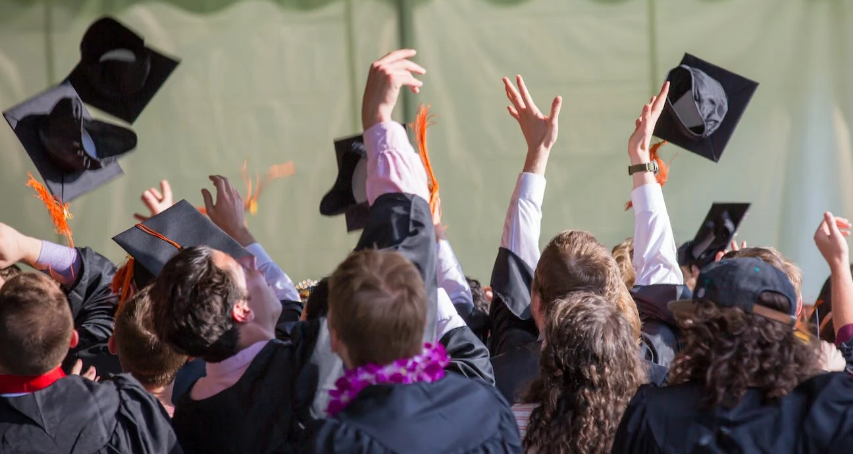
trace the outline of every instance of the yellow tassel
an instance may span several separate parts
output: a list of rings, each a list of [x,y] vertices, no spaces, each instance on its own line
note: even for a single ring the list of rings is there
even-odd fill
[[[65,236],[69,247],[74,248],[72,236],[72,231],[67,221],[74,218],[69,209],[69,205],[54,197],[45,186],[36,180],[28,170],[28,178],[27,185],[36,191],[35,197],[42,201],[47,209],[56,228],[56,232],[61,235]]]

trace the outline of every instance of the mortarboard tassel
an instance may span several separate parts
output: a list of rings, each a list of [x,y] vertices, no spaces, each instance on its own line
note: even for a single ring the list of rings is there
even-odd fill
[[[258,204],[259,198],[263,190],[272,181],[295,174],[295,164],[291,161],[270,166],[264,175],[262,180],[258,174],[253,181],[247,169],[248,161],[245,161],[241,170],[241,177],[246,185],[247,189],[247,194],[244,200],[244,210],[249,212],[253,215],[256,215],[258,211]],[[203,214],[207,214],[205,207],[199,207],[198,210]]]
[[[659,170],[657,175],[654,177],[662,188],[668,179],[669,167],[658,154],[658,149],[667,143],[665,140],[651,146],[650,151],[650,160],[657,162]],[[633,206],[630,200],[626,205],[625,210],[627,211]]]
[[[134,273],[134,267],[135,261],[132,257],[128,256],[128,259],[124,265],[117,270],[111,282],[111,290],[113,294],[119,295],[118,305],[121,306],[126,300],[128,296],[130,288],[130,284]]]
[[[67,221],[74,218],[69,209],[69,204],[65,203],[53,196],[43,184],[34,179],[34,178],[28,170],[28,178],[27,185],[36,191],[35,197],[42,201],[47,209],[56,228],[56,232],[61,235],[65,236],[69,247],[74,248],[72,236],[72,231]]]
[[[427,128],[435,123],[431,121],[434,116],[429,114],[430,106],[421,104],[419,107],[414,124],[411,125],[415,132],[415,136],[418,148],[419,157],[420,156],[427,173],[430,197],[429,202],[434,224],[441,223],[441,211],[439,191],[439,184],[435,176],[429,157],[427,145]]]

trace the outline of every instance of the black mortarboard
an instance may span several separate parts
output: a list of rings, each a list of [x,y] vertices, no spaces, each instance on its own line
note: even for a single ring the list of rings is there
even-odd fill
[[[667,77],[670,86],[664,110],[657,122],[654,134],[658,137],[716,162],[720,159],[726,146],[747,106],[758,86],[757,82],[752,81],[693,56],[689,54],[685,54],[679,66],[670,71]]]
[[[136,147],[137,138],[135,133],[129,129],[92,119],[73,87],[67,84],[61,84],[37,95],[4,112],[4,116],[35,165],[44,180],[45,185],[52,194],[63,202],[68,202],[77,197],[93,190],[123,173],[115,159]]]
[[[111,17],[103,17],[92,24],[85,33],[80,44],[81,60],[68,77],[68,81],[73,85],[84,102],[128,122],[133,123],[176,67],[179,62],[162,54],[144,45],[144,39]]]
[[[367,165],[367,153],[364,145],[363,134],[334,141],[338,173],[334,185],[321,200],[320,211],[321,215],[330,216],[345,215],[348,232],[364,229],[369,218],[369,208],[366,191]]]
[[[231,255],[234,259],[252,255],[184,199],[163,212],[117,235],[113,239],[135,260],[135,266],[140,265],[152,276],[156,276],[167,262],[178,253],[179,249],[194,246],[205,245]],[[145,284],[138,279],[136,284]]]
[[[682,245],[678,251],[678,261],[680,266],[687,266],[696,265],[700,270],[714,261],[717,253],[726,249],[734,237],[750,206],[750,203],[714,203],[707,215],[694,239]]]

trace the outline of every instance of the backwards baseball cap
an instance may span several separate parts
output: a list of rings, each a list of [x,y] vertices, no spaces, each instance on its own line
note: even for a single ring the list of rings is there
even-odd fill
[[[721,307],[740,308],[746,312],[755,314],[794,327],[797,319],[796,315],[798,298],[792,283],[784,272],[757,258],[736,258],[712,263],[700,272],[691,300],[674,301],[668,305],[673,312],[691,310],[697,302],[708,301]],[[765,292],[777,293],[788,301],[788,312],[783,312],[758,304],[759,298]]]

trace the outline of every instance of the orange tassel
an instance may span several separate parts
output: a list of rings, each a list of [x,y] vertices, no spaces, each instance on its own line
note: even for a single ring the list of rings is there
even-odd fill
[[[127,262],[117,270],[111,282],[111,291],[115,294],[120,295],[118,305],[120,306],[125,302],[129,295],[133,273],[135,260],[129,256]]]
[[[662,188],[668,179],[669,167],[658,154],[658,149],[667,143],[666,141],[661,141],[651,146],[650,151],[650,159],[658,163],[659,173],[654,177]],[[626,205],[625,211],[629,210],[633,206],[630,200]]]
[[[419,154],[427,173],[429,192],[429,203],[434,223],[438,225],[441,221],[441,209],[439,191],[439,184],[435,176],[429,157],[427,145],[427,128],[435,123],[431,120],[436,115],[429,115],[430,105],[424,106],[422,103],[419,107],[414,124],[410,125],[414,130]]]
[[[56,228],[56,233],[65,236],[69,247],[74,248],[72,236],[72,231],[67,221],[74,218],[69,209],[69,204],[64,202],[53,196],[45,186],[36,180],[34,178],[28,170],[28,178],[27,185],[36,191],[35,197],[42,201],[47,209]]]
[[[295,164],[291,161],[270,166],[264,175],[262,180],[259,175],[255,175],[255,179],[253,180],[247,169],[248,161],[245,161],[241,170],[241,176],[247,189],[247,194],[244,200],[244,210],[256,216],[258,210],[258,203],[260,195],[269,183],[275,180],[295,174]],[[203,214],[207,214],[206,208],[200,207],[197,209]]]

